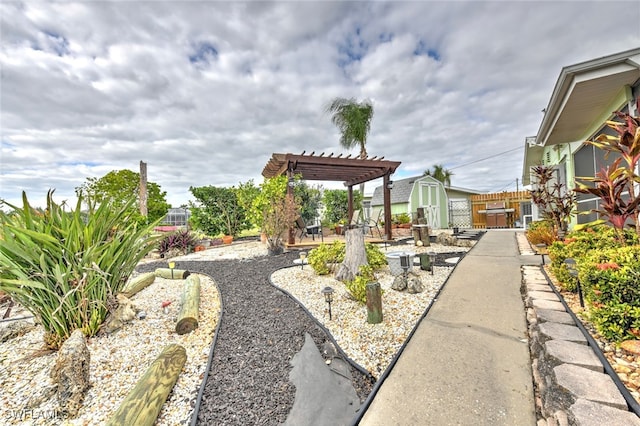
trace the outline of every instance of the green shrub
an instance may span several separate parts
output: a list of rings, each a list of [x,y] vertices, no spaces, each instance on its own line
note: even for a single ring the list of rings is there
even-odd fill
[[[359,270],[359,272],[353,280],[345,282],[345,286],[350,295],[356,300],[361,303],[366,303],[366,285],[376,280],[374,273],[374,269],[370,266],[362,265]]]
[[[156,238],[149,236],[157,221],[147,226],[138,227],[135,221],[129,221],[130,207],[134,200],[122,206],[105,201],[98,207],[88,199],[89,211],[82,212],[83,197],[79,196],[75,210],[66,213],[65,206],[56,204],[51,190],[47,196],[47,209],[41,212],[31,207],[24,192],[22,209],[8,204],[14,211],[7,213],[0,212],[0,290],[9,294],[33,314],[45,330],[45,343],[52,348],[56,348],[78,328],[89,336],[94,335],[99,329],[115,300],[114,296],[122,289],[136,265],[156,245]]]
[[[613,304],[590,310],[589,319],[594,325],[600,335],[613,342],[619,342],[630,339],[638,339],[640,328],[640,307],[634,307],[627,304]]]
[[[608,226],[600,225],[598,226],[590,227],[577,231],[570,232],[563,241],[557,241],[548,247],[548,251],[551,262],[551,268],[555,276],[561,283],[561,287],[566,290],[575,292],[577,289],[576,280],[569,275],[564,264],[565,259],[570,258],[575,259],[579,267],[584,262],[583,258],[593,252],[600,252],[607,249],[630,245],[637,244],[638,240],[636,234],[631,230],[624,231],[624,244],[620,241],[615,230]]]
[[[321,244],[317,247],[309,252],[308,259],[308,263],[318,275],[325,275],[333,272],[333,266],[343,262],[346,250],[345,242],[337,240],[330,244]],[[383,267],[387,264],[386,257],[379,247],[370,243],[365,243],[365,248],[368,264],[373,270],[377,270]]]
[[[308,259],[308,263],[318,275],[326,275],[333,272],[333,265],[341,263],[344,259],[345,251],[345,243],[341,241],[335,241],[331,244],[321,244],[309,252]]]

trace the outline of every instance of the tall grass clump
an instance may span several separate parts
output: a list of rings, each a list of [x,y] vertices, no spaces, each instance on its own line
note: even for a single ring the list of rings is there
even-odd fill
[[[156,245],[156,238],[150,232],[157,223],[141,226],[129,218],[130,205],[133,201],[123,206],[115,206],[107,201],[97,206],[90,200],[79,196],[75,210],[66,212],[64,206],[53,202],[53,191],[48,191],[45,211],[31,207],[24,191],[22,208],[5,203],[14,210],[8,213],[0,212],[0,290],[7,293],[32,313],[45,330],[45,342],[49,348],[57,349],[76,329],[80,329],[88,336],[96,334],[111,308],[116,307],[115,296],[122,289],[138,262]],[[88,210],[82,211],[83,201],[88,205]]]

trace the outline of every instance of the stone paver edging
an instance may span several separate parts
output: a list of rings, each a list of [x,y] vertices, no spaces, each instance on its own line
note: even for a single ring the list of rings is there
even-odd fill
[[[538,422],[538,426],[554,425],[570,425],[599,426],[604,424],[617,425],[640,425],[640,418],[628,410],[627,403],[611,377],[604,372],[603,365],[586,339],[549,284],[546,277],[539,266],[523,266],[522,271],[523,279],[522,290],[527,310],[527,316],[534,383],[537,389],[536,408],[542,418]]]

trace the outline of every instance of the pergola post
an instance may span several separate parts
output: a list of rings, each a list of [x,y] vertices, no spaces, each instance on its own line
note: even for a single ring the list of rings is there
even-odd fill
[[[294,196],[293,173],[291,170],[287,170],[287,179],[288,177],[287,186],[287,195],[286,193],[287,201],[287,209],[291,209],[294,204],[293,202]],[[289,228],[288,235],[288,239],[287,244],[291,245],[295,244],[295,230],[294,226]],[[287,212],[287,214],[296,215],[298,212]]]
[[[354,212],[353,203],[353,187],[354,186],[350,185],[347,187],[348,203],[348,219],[347,228],[350,229],[350,226],[352,222]]]
[[[385,234],[388,241],[392,240],[391,217],[391,204],[390,200],[391,194],[389,172],[383,176],[383,198],[384,220],[384,224]]]

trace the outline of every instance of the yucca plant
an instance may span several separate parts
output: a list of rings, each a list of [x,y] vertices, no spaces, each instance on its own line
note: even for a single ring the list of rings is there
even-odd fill
[[[150,232],[157,223],[140,227],[128,217],[129,204],[117,208],[107,201],[98,206],[91,200],[85,200],[80,195],[75,210],[65,212],[65,206],[53,202],[53,191],[48,191],[46,210],[40,211],[31,207],[24,191],[22,208],[5,203],[14,210],[9,213],[0,212],[0,290],[9,294],[18,302],[32,313],[45,330],[45,344],[54,350],[78,328],[88,336],[94,335],[99,329],[111,308],[115,307],[115,296],[123,287],[139,260],[155,247],[156,239]],[[80,211],[84,201],[90,207],[84,212]]]

